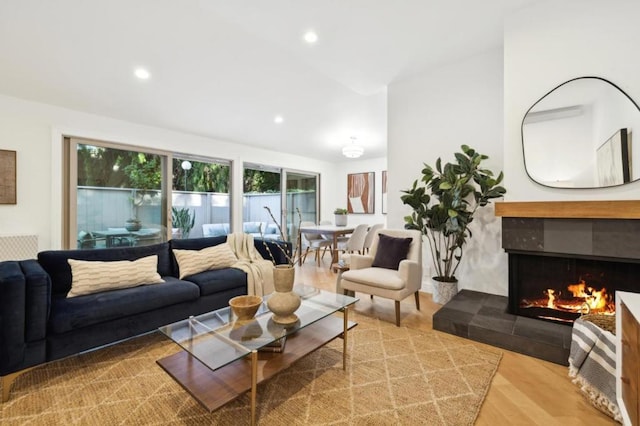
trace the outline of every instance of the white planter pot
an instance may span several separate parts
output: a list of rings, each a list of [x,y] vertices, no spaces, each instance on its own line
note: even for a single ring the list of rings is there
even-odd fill
[[[348,215],[344,214],[346,215],[334,215],[335,217],[335,225],[338,226],[345,226],[347,225],[347,221]]]
[[[445,282],[437,280],[434,276],[431,281],[433,290],[432,295],[432,300],[436,303],[443,305],[449,302],[458,292],[458,282]]]

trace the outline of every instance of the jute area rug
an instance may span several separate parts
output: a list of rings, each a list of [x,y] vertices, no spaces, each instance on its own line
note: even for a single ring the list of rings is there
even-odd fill
[[[349,315],[360,324],[349,333],[349,364],[346,372],[342,370],[342,339],[335,340],[258,387],[258,423],[262,425],[312,424],[317,425],[468,425],[474,423],[501,357],[500,351],[489,351],[468,340],[435,331],[414,330],[356,314]],[[249,394],[245,395],[215,412],[208,413],[154,362],[180,349],[157,332],[102,349],[47,364],[22,375],[14,385],[10,400],[2,405],[0,425],[249,425]]]

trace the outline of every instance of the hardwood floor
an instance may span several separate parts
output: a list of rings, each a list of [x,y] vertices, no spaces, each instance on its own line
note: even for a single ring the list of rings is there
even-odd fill
[[[564,425],[611,425],[617,423],[589,404],[577,386],[573,384],[568,376],[568,368],[535,358],[502,349],[503,357],[481,410],[475,425]],[[410,297],[401,302],[401,324],[406,327],[432,329],[432,316],[441,306],[432,302],[430,293],[420,293],[421,311],[416,310],[414,298]],[[335,291],[336,274],[330,271],[328,254],[319,268],[313,259],[310,259],[296,270],[296,283],[311,285],[326,290]],[[395,322],[394,301],[376,298],[372,301],[367,295],[357,294],[360,300],[356,305],[356,311],[380,318],[391,323]]]

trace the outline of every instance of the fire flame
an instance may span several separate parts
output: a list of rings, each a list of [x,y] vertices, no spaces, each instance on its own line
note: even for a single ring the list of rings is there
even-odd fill
[[[605,287],[599,291],[587,285],[583,279],[579,283],[570,285],[566,288],[573,294],[573,297],[580,298],[584,298],[586,303],[590,309],[590,311],[601,311],[605,309],[609,301],[609,296]]]
[[[588,313],[615,314],[615,306],[612,295],[609,294],[606,288],[598,290],[590,286],[582,279],[577,283],[567,285],[566,292],[556,289],[546,289],[539,299],[522,299],[520,305],[523,308],[532,308],[536,307],[580,314]]]
[[[551,289],[547,289],[546,293],[548,297],[547,307],[553,309],[555,308],[555,298],[556,300],[555,294],[555,290]]]

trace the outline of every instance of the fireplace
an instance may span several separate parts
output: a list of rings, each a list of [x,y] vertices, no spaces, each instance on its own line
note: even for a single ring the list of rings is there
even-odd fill
[[[514,209],[502,214],[502,245],[509,257],[508,300],[509,313],[571,325],[583,313],[615,314],[615,292],[618,290],[640,292],[640,231],[638,202],[543,202],[539,203],[504,203],[501,209]],[[526,208],[526,212],[522,215],[518,208]]]
[[[590,201],[586,202],[526,202],[496,203],[496,215],[502,217],[502,245],[509,258],[509,297],[468,290],[463,290],[433,315],[433,329],[438,330],[567,366],[573,333],[571,325],[585,302],[595,302],[604,298],[606,308],[592,308],[609,310],[616,290],[640,291],[640,201]],[[583,290],[585,296],[575,296],[570,290]],[[553,304],[549,300],[549,290],[553,290]]]
[[[615,294],[616,290],[631,291],[639,291],[640,263],[633,262],[628,259],[607,259],[589,256],[585,257],[544,253],[509,253],[509,311],[514,314],[570,325],[582,314],[591,313],[610,315],[615,314]]]

